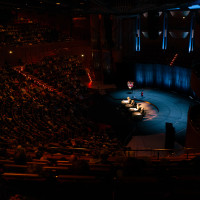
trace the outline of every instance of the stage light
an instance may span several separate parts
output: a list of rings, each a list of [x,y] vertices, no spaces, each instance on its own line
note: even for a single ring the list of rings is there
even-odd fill
[[[140,21],[140,15],[137,15],[136,26],[136,34],[135,41],[136,39],[135,44],[135,49],[136,51],[140,51],[140,34],[141,30],[140,27],[140,23],[141,19]]]
[[[9,54],[12,54],[14,52],[11,50],[10,49]]]
[[[84,54],[82,54],[81,57],[84,57]]]
[[[148,12],[144,12],[146,13],[143,13],[143,15],[146,19],[148,16]]]
[[[148,33],[149,32],[142,32],[142,34],[143,34],[145,38],[149,38]]]
[[[169,32],[169,34],[170,34],[172,38],[180,38],[184,39],[188,36],[189,32],[179,31],[172,31],[174,32]]]
[[[57,2],[56,5],[60,5],[60,2]]]
[[[187,7],[192,10],[193,9],[200,9],[200,5],[194,5]]]
[[[168,11],[178,10],[181,8],[172,8],[167,10],[170,10]]]
[[[185,11],[181,11],[177,10],[178,11],[170,11],[170,14],[174,17],[181,17],[182,18],[183,17],[187,17],[189,15],[190,11],[189,10]]]

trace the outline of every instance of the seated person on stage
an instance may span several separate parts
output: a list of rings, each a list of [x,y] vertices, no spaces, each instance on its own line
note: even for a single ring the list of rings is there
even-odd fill
[[[134,105],[135,101],[133,100],[131,100],[131,105]]]
[[[144,107],[143,109],[142,107],[141,113],[144,117],[145,114]]]
[[[129,104],[131,101],[130,97],[127,97],[127,100],[122,100],[121,103],[125,104]]]
[[[130,100],[130,103],[127,103],[125,106],[129,108],[132,107],[134,107],[134,100]]]
[[[136,108],[137,107],[137,103],[133,100],[131,100],[131,105]]]

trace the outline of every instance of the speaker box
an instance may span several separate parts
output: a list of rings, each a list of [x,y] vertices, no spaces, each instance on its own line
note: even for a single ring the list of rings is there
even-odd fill
[[[165,149],[172,149],[174,148],[175,136],[175,130],[172,124],[173,123],[168,123],[167,121],[166,125],[166,129],[165,142]]]

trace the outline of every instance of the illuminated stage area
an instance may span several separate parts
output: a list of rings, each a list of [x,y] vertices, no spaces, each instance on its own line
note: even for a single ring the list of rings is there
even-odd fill
[[[191,105],[195,103],[193,100],[188,97],[183,97],[176,93],[150,89],[140,90],[142,89],[135,89],[131,95],[128,90],[123,90],[117,91],[110,93],[110,101],[117,103],[120,103],[122,99],[127,99],[128,95],[131,99],[135,99],[137,103],[140,103],[142,107],[144,107],[146,114],[142,120],[138,121],[134,124],[135,128],[133,130],[132,134],[132,138],[127,145],[133,149],[138,149],[144,148],[142,149],[153,148],[164,148],[164,141],[166,129],[166,122],[172,123],[175,130],[175,139],[179,144],[184,145],[187,123],[187,116],[188,110]],[[141,91],[143,91],[143,98],[141,95]]]

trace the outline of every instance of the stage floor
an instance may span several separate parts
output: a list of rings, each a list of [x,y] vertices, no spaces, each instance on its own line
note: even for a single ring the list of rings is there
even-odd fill
[[[121,100],[125,99],[129,96],[132,99],[137,99],[137,100],[151,103],[151,110],[148,114],[143,120],[136,123],[136,129],[132,138],[127,146],[131,147],[133,149],[160,148],[164,148],[164,144],[166,128],[165,127],[166,122],[171,123],[175,129],[175,133],[176,141],[179,144],[184,145],[185,138],[187,125],[187,116],[190,105],[196,103],[191,98],[182,96],[176,93],[157,90],[155,89],[135,89],[132,93],[128,90],[122,90],[116,91],[109,93],[110,97],[110,101],[121,104]],[[143,91],[143,97],[141,97],[141,91]]]

